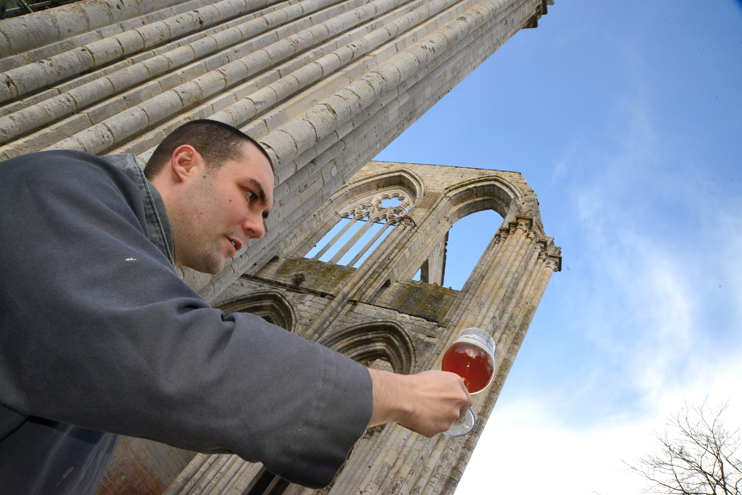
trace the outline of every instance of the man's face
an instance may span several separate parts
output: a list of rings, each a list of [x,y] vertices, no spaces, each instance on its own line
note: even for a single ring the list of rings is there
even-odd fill
[[[244,143],[243,156],[238,160],[229,160],[216,170],[207,169],[200,154],[196,154],[196,173],[186,181],[184,194],[178,208],[170,214],[173,233],[176,265],[187,266],[198,271],[213,274],[221,272],[227,260],[231,258],[243,247],[247,240],[261,238],[265,232],[264,221],[273,203],[273,175],[269,162],[252,143]]]

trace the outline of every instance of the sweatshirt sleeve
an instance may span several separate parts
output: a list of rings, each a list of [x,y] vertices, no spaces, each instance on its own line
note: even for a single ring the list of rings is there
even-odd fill
[[[0,164],[4,179],[0,185],[0,250],[4,258],[0,271],[0,402],[17,412],[104,431],[145,438],[196,451],[234,453],[251,462],[262,461],[270,471],[290,481],[312,487],[328,485],[371,419],[372,385],[368,370],[350,359],[248,314],[225,315],[205,302],[178,277],[171,264],[148,239],[138,190],[128,178],[94,157],[70,152],[23,157]]]

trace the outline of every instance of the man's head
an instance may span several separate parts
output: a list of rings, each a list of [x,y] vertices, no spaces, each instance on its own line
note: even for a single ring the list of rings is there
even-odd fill
[[[239,159],[242,154],[242,146],[247,142],[252,143],[264,156],[268,161],[273,172],[274,166],[269,156],[262,146],[253,139],[232,126],[213,120],[200,119],[185,123],[168,134],[158,146],[148,161],[144,172],[146,177],[151,181],[153,177],[159,174],[170,160],[175,149],[184,144],[188,144],[195,148],[206,161],[208,166],[212,170],[219,167],[229,159]]]
[[[216,121],[198,120],[183,125],[166,137],[154,152],[145,169],[145,174],[162,195],[172,225],[176,265],[186,266],[202,272],[216,274],[222,270],[226,261],[242,248],[247,239],[263,237],[265,230],[264,221],[272,205],[274,178],[272,164],[267,154],[259,144],[238,130]]]

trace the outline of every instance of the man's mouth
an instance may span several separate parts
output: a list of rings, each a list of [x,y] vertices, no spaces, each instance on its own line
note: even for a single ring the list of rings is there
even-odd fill
[[[228,238],[228,239],[234,248],[236,253],[238,251],[243,247],[243,243],[238,240],[232,239],[233,238]]]

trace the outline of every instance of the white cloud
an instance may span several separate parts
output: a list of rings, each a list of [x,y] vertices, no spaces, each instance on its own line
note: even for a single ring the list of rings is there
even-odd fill
[[[575,289],[581,295],[572,310],[579,306],[582,329],[598,350],[623,361],[623,370],[636,388],[646,395],[656,395],[662,390],[706,374],[706,369],[720,359],[742,359],[739,330],[742,325],[742,262],[737,253],[742,252],[742,212],[742,208],[724,207],[710,195],[699,197],[684,193],[685,188],[705,189],[706,185],[698,179],[693,185],[678,183],[674,196],[678,202],[686,202],[684,210],[692,212],[692,218],[684,219],[681,225],[687,229],[668,238],[666,234],[673,219],[651,217],[646,223],[627,226],[616,212],[631,210],[622,207],[627,198],[612,193],[609,187],[594,186],[576,198],[576,204],[585,220],[582,259],[582,272],[576,283],[585,287]]]
[[[742,426],[742,390],[739,386],[739,378],[742,374],[742,359],[729,363],[721,363],[707,374],[690,383],[668,388],[651,398],[651,413],[640,419],[608,417],[593,427],[567,427],[554,413],[553,406],[560,407],[558,396],[521,398],[496,407],[476,448],[457,490],[459,494],[490,494],[517,493],[523,495],[539,495],[546,492],[552,495],[623,495],[641,492],[646,486],[642,478],[628,471],[625,463],[636,464],[639,458],[656,451],[655,432],[662,432],[668,417],[678,412],[684,404],[698,404],[707,397],[709,405],[716,406],[729,399],[730,407],[724,417],[729,431]]]
[[[642,480],[627,472],[621,461],[631,456],[637,447],[647,442],[648,438],[634,425],[618,425],[597,430],[581,431],[568,430],[553,422],[544,402],[524,401],[496,409],[474,453],[457,492],[464,494],[492,494],[513,493],[535,495],[544,493],[578,495],[625,495],[629,493],[638,493],[643,486]]]

